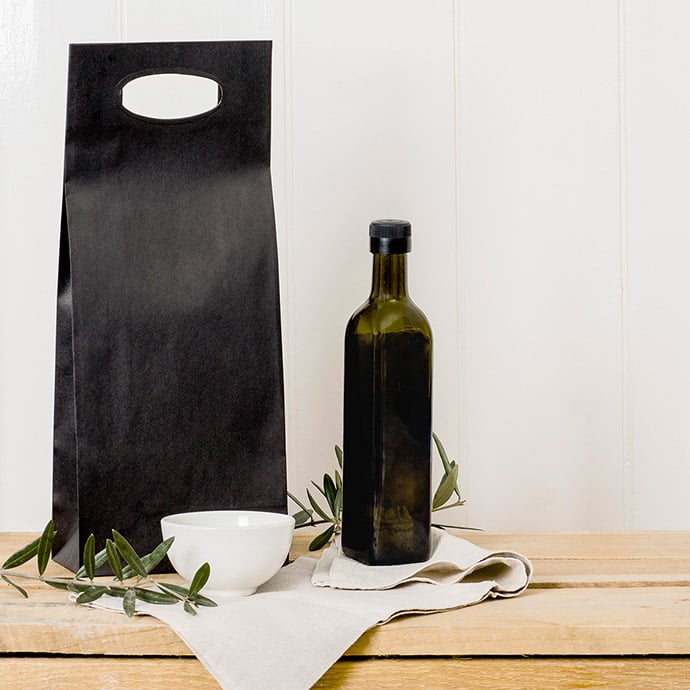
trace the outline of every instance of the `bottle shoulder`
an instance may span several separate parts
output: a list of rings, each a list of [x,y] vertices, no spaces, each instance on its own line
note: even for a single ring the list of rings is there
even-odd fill
[[[403,299],[369,299],[354,312],[347,324],[346,335],[380,334],[410,332],[422,334],[430,340],[432,336],[431,327],[428,320],[420,308],[409,298]]]

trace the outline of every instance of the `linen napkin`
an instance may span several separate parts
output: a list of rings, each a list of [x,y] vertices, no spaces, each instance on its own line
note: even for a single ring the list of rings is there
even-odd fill
[[[226,599],[216,596],[218,608],[201,608],[197,617],[186,614],[179,605],[157,606],[137,601],[137,610],[156,617],[170,626],[189,647],[224,689],[257,690],[272,688],[303,690],[312,686],[366,630],[403,614],[432,612],[467,606],[489,598],[515,596],[526,588],[532,572],[531,564],[525,557],[513,552],[490,552],[451,535],[434,532],[433,556],[426,563],[401,566],[364,566],[344,557],[336,540],[319,559],[303,557],[284,567],[252,596]],[[91,605],[121,611],[121,600],[103,597]]]
[[[314,585],[344,589],[367,590],[385,590],[408,582],[422,582],[439,585],[480,580],[494,580],[496,596],[506,597],[518,595],[528,584],[532,571],[532,566],[526,558],[518,553],[506,551],[490,551],[476,546],[441,529],[432,528],[432,555],[429,560],[419,563],[385,566],[368,566],[347,557],[342,551],[339,537],[330,545],[316,565],[312,579]]]

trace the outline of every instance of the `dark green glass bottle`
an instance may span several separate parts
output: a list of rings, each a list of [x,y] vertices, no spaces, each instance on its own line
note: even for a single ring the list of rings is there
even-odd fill
[[[373,255],[373,282],[369,299],[348,321],[345,338],[342,547],[347,556],[371,565],[396,564],[423,561],[430,556],[432,335],[430,326],[422,311],[408,298],[406,280],[406,254],[411,250],[411,224],[401,220],[377,220],[370,223],[370,245]]]

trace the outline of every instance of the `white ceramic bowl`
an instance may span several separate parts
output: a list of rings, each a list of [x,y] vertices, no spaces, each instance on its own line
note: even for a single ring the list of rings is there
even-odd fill
[[[285,561],[291,544],[295,521],[290,515],[258,511],[224,510],[183,513],[167,516],[161,520],[161,529],[164,540],[173,535],[175,539],[167,555],[176,571],[189,582],[198,568],[206,561],[210,564],[211,574],[203,593],[209,595],[242,596],[251,594],[278,571]]]

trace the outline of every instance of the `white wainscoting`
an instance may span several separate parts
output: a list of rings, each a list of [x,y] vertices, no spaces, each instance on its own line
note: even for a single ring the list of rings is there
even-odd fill
[[[688,182],[690,174],[690,4],[677,0],[353,0],[345,4],[329,0],[148,0],[61,0],[4,0],[0,14],[0,530],[39,529],[50,514],[54,308],[64,132],[67,47],[70,42],[270,38],[274,40],[273,169],[281,273],[290,489],[297,493],[335,465],[333,447],[341,439],[342,339],[346,320],[368,293],[370,277],[367,225],[374,217],[399,216],[413,221],[414,250],[410,260],[410,292],[429,317],[435,336],[434,428],[459,464],[467,506],[442,517],[446,520],[498,530],[690,529],[690,509],[685,495],[690,482],[690,230]]]

